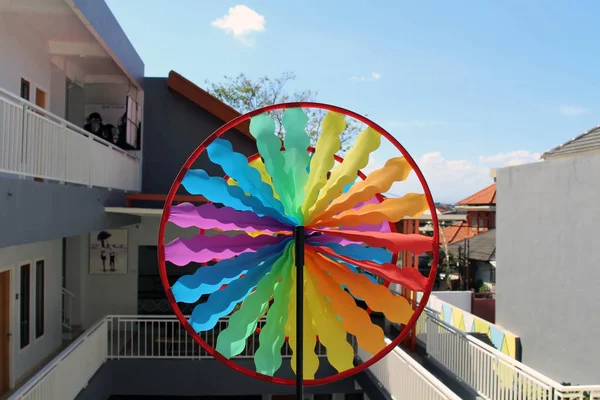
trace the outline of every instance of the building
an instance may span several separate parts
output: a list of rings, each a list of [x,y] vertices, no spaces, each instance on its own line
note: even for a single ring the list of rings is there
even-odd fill
[[[596,341],[600,322],[596,309],[600,303],[597,287],[600,276],[595,260],[596,232],[600,223],[600,128],[595,128],[543,154],[543,162],[498,169],[498,203],[497,258],[501,268],[497,271],[496,322],[522,337],[524,362],[555,380],[579,384],[600,381],[597,364],[600,354]]]
[[[104,2],[98,0],[24,0],[0,2],[0,226],[0,313],[0,399],[107,399],[111,396],[209,396],[270,399],[289,398],[294,388],[273,385],[246,378],[212,359],[183,333],[156,286],[156,230],[166,193],[184,158],[212,131],[237,113],[173,71],[167,78],[144,78],[144,64]],[[420,317],[410,341],[419,341],[427,358],[398,347],[368,371],[328,386],[308,388],[306,399],[415,399],[460,399],[478,392],[492,399],[491,389],[503,388],[513,397],[543,380],[543,389],[551,399],[566,389],[531,373],[516,361],[516,336],[439,302]],[[244,126],[226,136],[242,154],[250,155],[257,151]],[[458,331],[468,328],[489,335],[494,349]],[[197,234],[192,230],[169,229],[167,238]],[[254,350],[250,348],[235,361],[250,365]],[[199,160],[197,165],[219,174],[206,160]],[[370,356],[358,348],[357,364]],[[182,193],[175,201],[197,201]],[[331,367],[323,362],[322,374],[331,374]],[[519,370],[519,383],[508,382]],[[168,275],[175,278],[181,271],[170,270]],[[285,376],[292,377],[290,369],[283,368]]]

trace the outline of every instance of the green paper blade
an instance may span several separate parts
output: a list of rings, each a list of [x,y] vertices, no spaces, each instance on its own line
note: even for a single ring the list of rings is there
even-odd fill
[[[300,208],[304,199],[304,188],[308,179],[308,174],[307,169],[310,162],[310,158],[307,149],[310,144],[310,138],[306,131],[306,127],[308,118],[301,108],[295,108],[293,109],[286,109],[283,119],[283,124],[286,132],[284,140],[285,148],[283,155],[285,159],[285,175],[289,178],[292,188],[292,213],[300,220],[301,225],[305,221]]]
[[[282,272],[282,280],[277,286],[274,293],[274,302],[267,313],[266,322],[259,335],[259,347],[255,353],[254,360],[257,372],[271,376],[279,369],[282,363],[281,349],[285,340],[285,336],[284,327],[288,318],[288,305],[290,297],[290,292],[292,285],[291,268],[294,261],[292,252],[289,251],[284,254],[288,258]]]
[[[257,147],[262,158],[267,172],[271,176],[274,189],[279,196],[282,204],[287,215],[292,215],[292,188],[290,179],[286,175],[284,170],[285,160],[281,148],[282,142],[275,133],[275,122],[268,114],[261,114],[252,118],[250,124],[250,132],[256,139]]]
[[[228,359],[242,353],[246,344],[246,340],[256,329],[258,320],[264,313],[276,287],[281,277],[281,272],[284,266],[289,263],[291,243],[286,248],[281,256],[274,264],[270,273],[261,279],[256,287],[255,291],[246,298],[241,308],[230,317],[228,327],[219,333],[217,340],[216,350]]]

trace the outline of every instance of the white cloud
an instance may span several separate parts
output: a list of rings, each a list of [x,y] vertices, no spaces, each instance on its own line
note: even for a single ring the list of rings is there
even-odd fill
[[[379,80],[382,76],[380,73],[376,72],[372,72],[371,75],[365,77],[361,77],[355,76],[349,79],[353,80],[351,81],[364,82],[369,82],[377,80]]]
[[[235,37],[243,41],[248,42],[248,35],[254,32],[261,32],[265,30],[265,17],[252,9],[244,5],[237,5],[228,9],[228,13],[224,16],[213,21],[211,25],[232,34]]]
[[[493,183],[493,179],[490,176],[491,168],[495,168],[539,161],[539,153],[521,150],[512,152],[487,156],[481,156],[474,162],[462,159],[447,159],[439,151],[425,154],[415,160],[422,172],[429,186],[435,201],[448,202],[456,202],[480,190]],[[390,194],[400,196],[410,192],[423,192],[415,173],[411,173],[406,181],[394,184],[389,192]],[[385,161],[382,162],[374,158],[365,169],[366,173],[382,167]]]
[[[563,105],[559,107],[559,113],[563,116],[573,117],[574,116],[579,116],[583,115],[588,114],[590,110],[587,108],[571,105]]]

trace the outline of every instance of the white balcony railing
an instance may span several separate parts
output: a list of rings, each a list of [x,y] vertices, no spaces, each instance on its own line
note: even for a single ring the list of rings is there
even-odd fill
[[[460,400],[460,397],[455,394],[408,354],[400,348],[396,348],[380,361],[369,368],[379,383],[391,396],[394,400],[413,400],[417,399],[422,400]],[[372,356],[358,347],[358,357],[365,360]],[[390,343],[389,339],[386,339],[386,343]]]
[[[38,178],[62,182],[130,191],[139,191],[141,183],[141,164],[139,159],[61,118],[5,90],[0,87],[0,172],[18,176]]]
[[[569,400],[587,400],[600,399],[600,385],[588,386],[565,386],[532,369],[490,346],[469,335],[447,324],[427,309],[425,313],[425,336],[427,356],[443,366],[457,378],[473,388],[482,397],[488,399],[510,399]]]

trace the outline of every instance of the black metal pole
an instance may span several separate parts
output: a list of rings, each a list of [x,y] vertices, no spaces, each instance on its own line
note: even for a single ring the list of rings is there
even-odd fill
[[[304,398],[303,387],[303,329],[304,321],[303,317],[304,301],[304,255],[305,231],[303,226],[298,226],[294,228],[295,248],[296,285],[296,391],[297,399],[301,400]]]

